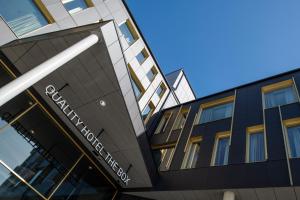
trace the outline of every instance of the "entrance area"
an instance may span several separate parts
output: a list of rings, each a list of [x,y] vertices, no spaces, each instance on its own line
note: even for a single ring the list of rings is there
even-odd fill
[[[55,119],[37,99],[30,92],[24,92],[7,103],[0,108],[0,200],[46,200],[50,199],[57,200],[75,200],[112,199],[115,195],[117,191],[116,187],[104,174],[101,170],[82,149],[63,127]],[[3,63],[0,66],[0,87],[11,81],[13,75]]]

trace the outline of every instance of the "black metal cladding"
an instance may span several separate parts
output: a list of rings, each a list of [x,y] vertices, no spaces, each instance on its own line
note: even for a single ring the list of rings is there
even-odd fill
[[[167,138],[170,133],[175,132],[171,130],[177,114],[181,107],[190,107],[190,111],[186,123],[179,136],[179,140],[171,141],[177,143],[175,151],[170,167],[169,171],[160,172],[161,177],[156,187],[160,188],[185,189],[208,189],[231,188],[290,186],[290,180],[284,143],[282,125],[280,115],[280,111],[283,120],[300,117],[300,103],[298,102],[263,110],[262,87],[271,84],[290,79],[294,79],[296,88],[300,89],[300,69],[262,80],[206,97],[171,108],[161,112],[159,118],[166,112],[174,112],[164,132],[156,134],[152,134],[152,145],[158,145],[162,146],[170,142]],[[211,101],[230,96],[235,94],[235,107],[233,117],[210,122],[202,124],[193,125],[194,120],[201,104]],[[246,163],[246,128],[257,125],[265,125],[267,156],[267,160],[263,162]],[[212,157],[216,134],[217,132],[231,131],[231,143],[229,152],[228,165],[222,166],[210,166]],[[191,137],[198,136],[202,136],[202,140],[200,144],[200,152],[195,168],[191,169],[180,169],[184,156],[184,149],[191,132]],[[294,185],[300,185],[300,158],[290,159],[291,174]],[[159,120],[152,127],[158,126]]]

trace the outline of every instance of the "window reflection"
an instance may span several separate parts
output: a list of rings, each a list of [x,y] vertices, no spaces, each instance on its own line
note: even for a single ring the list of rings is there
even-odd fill
[[[0,165],[0,200],[11,200],[9,199],[16,200],[41,200],[42,198],[40,197],[34,192],[25,184],[11,173],[10,172],[10,171],[1,164]]]

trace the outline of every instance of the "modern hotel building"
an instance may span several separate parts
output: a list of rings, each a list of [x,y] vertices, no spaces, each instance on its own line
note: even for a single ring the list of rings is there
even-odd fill
[[[300,70],[293,71],[196,100],[195,95],[182,69],[164,75],[130,13],[124,0],[0,0],[0,143],[0,199],[16,200],[23,199],[61,200],[70,199],[86,200],[101,199],[166,199],[191,200],[195,199],[228,200],[295,199],[300,198],[300,174],[298,176],[300,151],[300,115],[299,98]]]

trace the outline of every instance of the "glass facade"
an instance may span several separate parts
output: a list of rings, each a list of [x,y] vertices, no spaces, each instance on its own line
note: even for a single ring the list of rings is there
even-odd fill
[[[285,105],[291,103],[298,101],[297,100],[294,88],[292,87],[293,86],[289,87],[272,91],[264,94],[265,102],[265,107],[268,108],[274,107],[276,106]]]
[[[1,16],[6,22],[17,36],[21,36],[25,34],[35,30],[48,24],[47,20],[45,18],[43,15],[36,6],[33,0],[10,0],[8,1],[4,0],[0,0],[0,14]]]
[[[75,143],[70,140],[70,135],[61,128],[57,122],[52,119],[46,109],[31,96],[24,92],[2,106],[0,110],[0,199],[15,199],[13,200],[24,199],[54,199],[58,200],[73,199],[111,199],[116,190],[112,184],[102,175],[100,171],[95,169],[92,163],[86,158],[85,154],[78,149]],[[5,70],[1,66],[0,71],[0,85],[1,87],[11,80]]]

